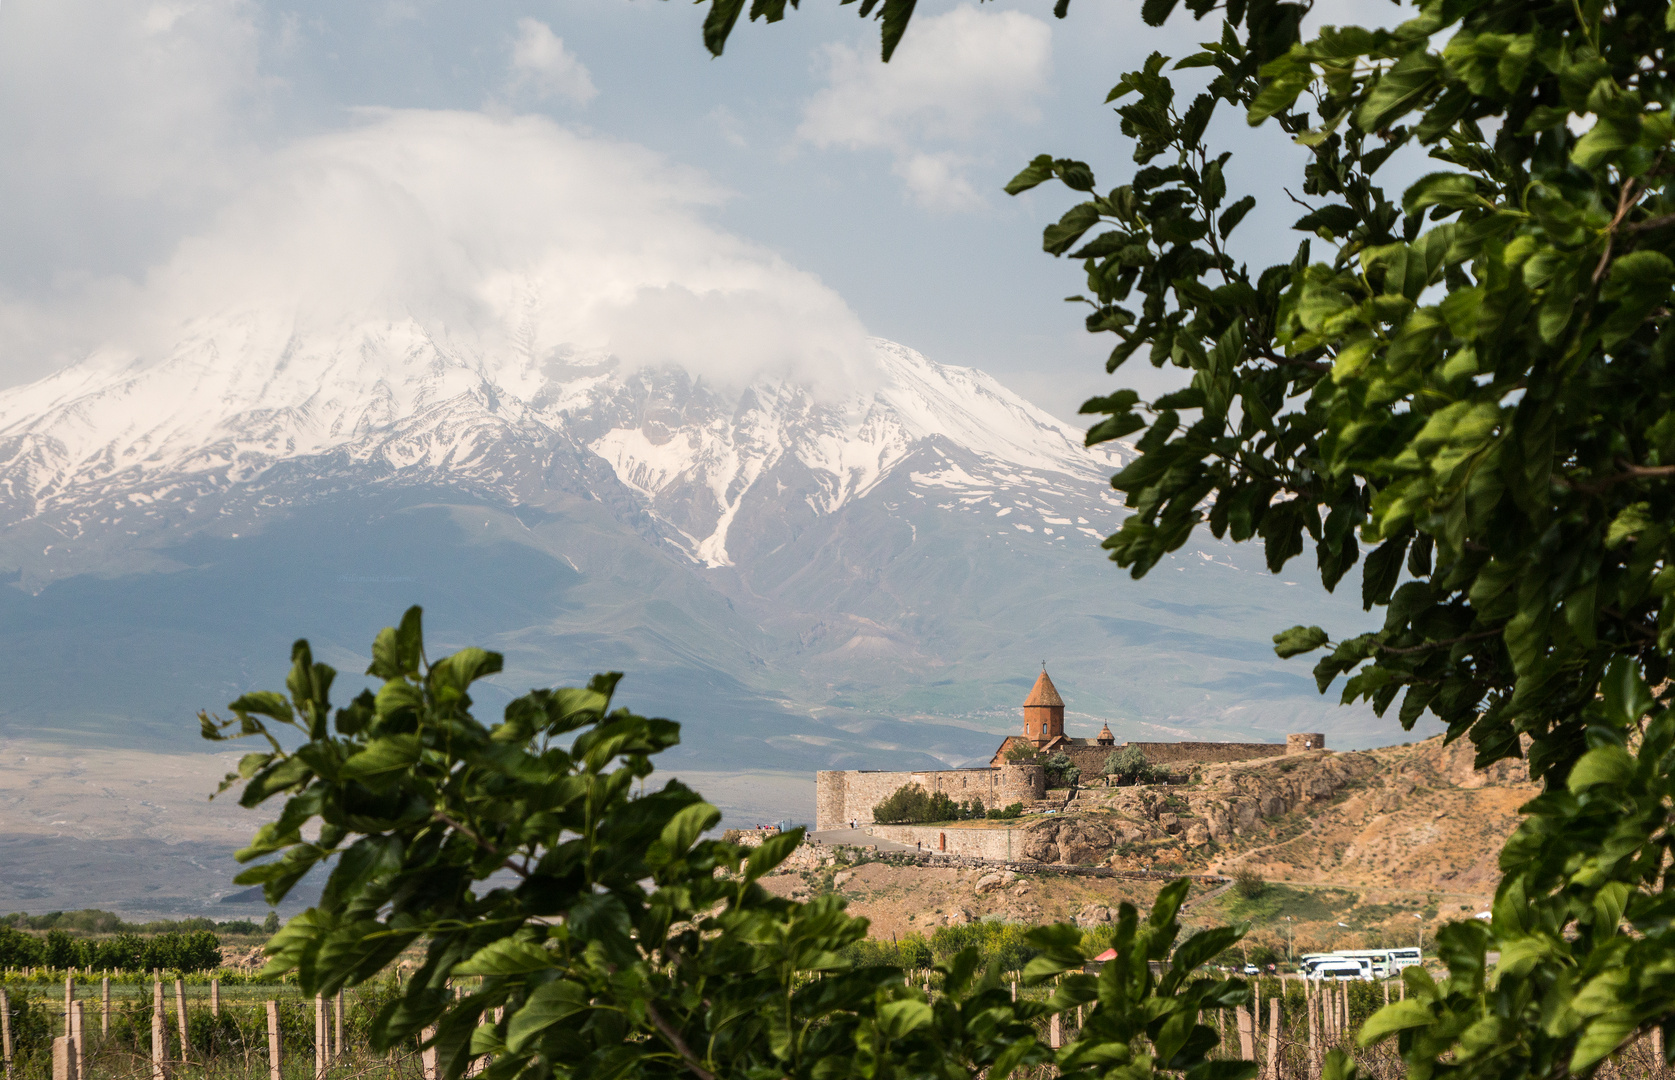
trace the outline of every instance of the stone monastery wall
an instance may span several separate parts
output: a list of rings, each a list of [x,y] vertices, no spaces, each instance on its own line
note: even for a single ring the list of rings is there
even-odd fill
[[[822,771],[817,774],[815,829],[846,828],[851,820],[867,826],[873,823],[873,808],[904,785],[917,784],[932,793],[940,792],[958,802],[980,799],[986,808],[1003,807],[1014,802],[1029,802],[1045,796],[1044,776],[1039,765],[1008,765],[998,769],[987,768],[912,772],[852,771]]]
[[[1286,755],[1286,744],[1270,743],[1174,742],[1129,742],[1122,746],[1138,748],[1145,756],[1148,763],[1155,765],[1167,765],[1179,763],[1207,764],[1250,760]]]

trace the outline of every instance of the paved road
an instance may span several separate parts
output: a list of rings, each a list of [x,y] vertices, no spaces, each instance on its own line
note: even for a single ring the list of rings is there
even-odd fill
[[[809,833],[809,838],[818,843],[828,845],[869,846],[874,847],[881,852],[913,852],[919,850],[912,845],[908,845],[874,836],[861,829],[833,829]]]

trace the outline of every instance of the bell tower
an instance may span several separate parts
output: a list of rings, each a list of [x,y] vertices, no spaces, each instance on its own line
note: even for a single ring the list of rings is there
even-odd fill
[[[1024,721],[1024,739],[1038,747],[1045,746],[1050,740],[1064,735],[1064,703],[1043,665],[1042,671],[1022,706]]]

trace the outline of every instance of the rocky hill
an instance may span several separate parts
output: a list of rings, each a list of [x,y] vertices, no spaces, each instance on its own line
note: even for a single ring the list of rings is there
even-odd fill
[[[876,933],[897,933],[978,919],[1102,922],[1122,899],[1146,904],[1161,881],[1073,876],[1054,869],[1098,865],[1119,870],[1231,875],[1250,870],[1264,882],[1241,892],[1225,886],[1195,902],[1194,921],[1251,921],[1253,943],[1309,950],[1422,940],[1440,921],[1475,916],[1493,897],[1498,850],[1518,823],[1517,808],[1537,793],[1521,763],[1504,763],[1484,772],[1473,770],[1470,745],[1444,746],[1440,738],[1360,752],[1317,752],[1201,768],[1188,784],[1081,789],[1061,812],[981,828],[1021,828],[1019,853],[1041,865],[1036,872],[998,884],[985,868],[913,867],[814,861],[792,868],[778,889],[800,895],[829,887],[852,897],[852,909],[874,920]]]
[[[1316,752],[1200,768],[1189,784],[1082,789],[1061,814],[1029,827],[1023,854],[1044,862],[1076,864],[1104,863],[1121,868],[1170,867],[1228,873],[1243,867],[1273,881],[1476,892],[1493,886],[1498,848],[1517,823],[1517,807],[1536,794],[1521,763],[1504,762],[1483,773],[1473,770],[1470,744],[1445,745],[1439,737],[1408,745],[1356,752]]]

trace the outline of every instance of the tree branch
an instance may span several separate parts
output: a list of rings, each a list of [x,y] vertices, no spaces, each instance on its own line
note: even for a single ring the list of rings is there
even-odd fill
[[[704,1068],[677,1031],[664,1019],[648,999],[645,1004],[647,1014],[664,1038],[678,1052],[690,1071],[703,1080],[716,1080],[715,1076]]]
[[[1395,647],[1377,643],[1376,647],[1385,652],[1401,655],[1408,655],[1465,642],[1480,640],[1496,636],[1502,632],[1499,627],[1453,638],[1429,642],[1409,647]]]
[[[449,826],[468,838],[485,851],[498,854],[498,850],[470,828],[439,810],[434,810],[433,819]],[[508,859],[503,859],[502,866],[512,871],[528,881],[530,876],[527,870]]]
[[[1330,364],[1317,361],[1310,361],[1293,358],[1277,353],[1268,345],[1253,351],[1256,356],[1282,366],[1294,366],[1320,372],[1329,372],[1333,369]]]
[[[1661,466],[1646,466],[1629,463],[1618,462],[1622,471],[1590,480],[1578,481],[1563,477],[1555,477],[1554,482],[1564,487],[1586,494],[1598,494],[1619,483],[1640,479],[1655,479],[1675,477],[1675,465]]]

